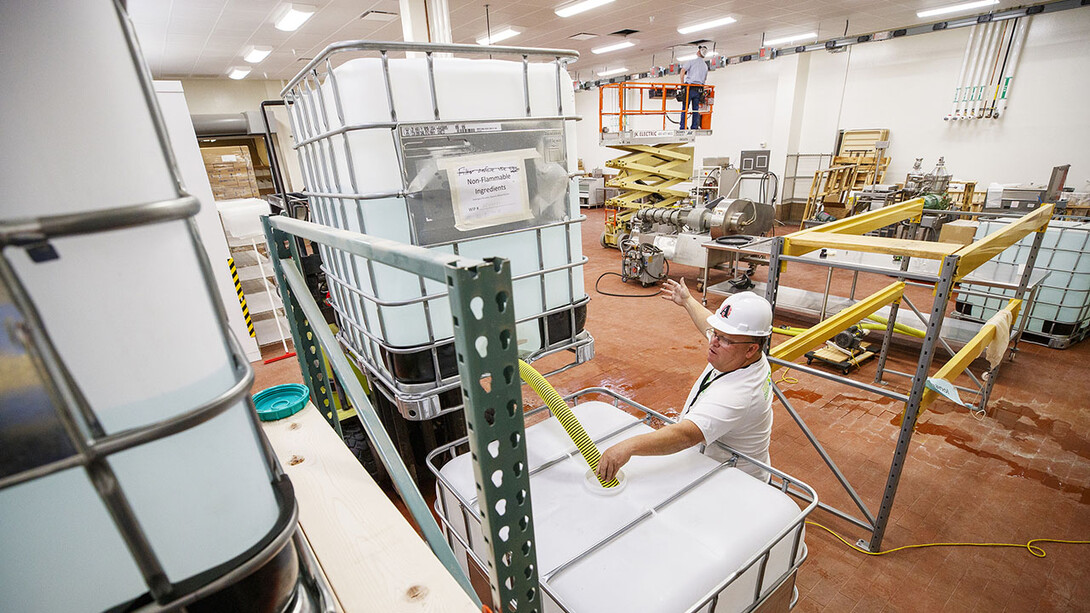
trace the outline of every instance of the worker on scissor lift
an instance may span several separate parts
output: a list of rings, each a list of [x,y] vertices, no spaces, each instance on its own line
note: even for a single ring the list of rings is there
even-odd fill
[[[679,129],[686,129],[686,111],[691,110],[692,120],[690,129],[696,130],[701,129],[701,115],[698,111],[702,101],[703,89],[709,70],[705,57],[707,50],[707,46],[699,45],[697,52],[697,57],[685,63],[681,69],[681,81],[686,87],[682,98],[683,108]]]
[[[691,388],[678,422],[649,433],[627,439],[602,452],[597,473],[604,480],[612,479],[620,468],[634,455],[647,456],[672,454],[703,443],[706,455],[720,461],[729,460],[730,454],[712,443],[717,441],[768,465],[772,415],[771,369],[763,350],[771,331],[772,308],[765,299],[749,291],[730,295],[715,313],[710,312],[690,294],[684,282],[667,280],[662,296],[685,308],[698,330],[709,338],[707,354],[708,365]],[[738,468],[756,478],[767,481],[768,472],[740,459]]]

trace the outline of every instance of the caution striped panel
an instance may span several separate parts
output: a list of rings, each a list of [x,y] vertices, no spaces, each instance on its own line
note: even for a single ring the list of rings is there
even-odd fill
[[[228,262],[233,282],[247,327],[249,336],[256,337],[255,332],[254,325],[250,315],[236,266],[233,258],[228,258]]]

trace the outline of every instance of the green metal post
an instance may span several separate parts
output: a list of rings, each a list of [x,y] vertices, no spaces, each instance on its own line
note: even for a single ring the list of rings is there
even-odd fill
[[[312,400],[328,423],[334,428],[338,435],[342,435],[331,388],[327,379],[325,358],[317,341],[310,319],[304,315],[296,297],[284,281],[282,260],[288,258],[293,260],[297,268],[302,269],[301,263],[296,247],[288,234],[272,228],[267,218],[262,218],[271,262],[275,272],[279,291],[292,335],[295,350],[305,384],[311,392]],[[325,326],[325,319],[319,319],[315,323]]]
[[[506,259],[496,258],[484,266],[449,268],[447,280],[454,323],[454,336],[477,492],[482,515],[482,530],[489,549],[488,565],[493,600],[501,610],[509,612],[538,612],[542,610],[535,547],[520,379],[517,364],[517,345],[510,265]]]

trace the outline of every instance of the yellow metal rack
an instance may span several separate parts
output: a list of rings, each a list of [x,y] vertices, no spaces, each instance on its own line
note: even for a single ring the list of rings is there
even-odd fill
[[[1054,206],[1046,204],[969,246],[870,236],[865,233],[896,223],[918,222],[923,214],[924,199],[920,198],[773,239],[765,297],[775,306],[781,275],[788,263],[801,263],[882,275],[895,279],[890,285],[778,345],[768,353],[773,370],[787,366],[804,373],[831,380],[905,403],[899,436],[878,513],[873,515],[777,385],[772,389],[862,513],[862,519],[823,503],[819,506],[841,518],[872,532],[869,541],[860,541],[860,546],[878,552],[887,526],[918,415],[934,400],[936,394],[925,386],[929,378],[951,382],[964,372],[979,386],[980,408],[985,408],[1000,366],[993,366],[981,382],[966,368],[998,334],[996,324],[987,323],[957,353],[939,336],[955,283],[1029,234],[1036,233],[1029,255],[1021,270],[1018,288],[1006,308],[1014,322],[1029,289],[1036,258]],[[880,385],[886,372],[911,378],[908,392],[898,392],[792,362],[887,305],[890,309],[874,382]],[[926,324],[917,366],[912,375],[885,369],[885,364],[900,305],[905,304]],[[900,270],[844,261],[803,256],[820,248],[893,255],[900,258]],[[930,314],[925,316],[904,293],[907,284],[934,288]],[[909,263],[914,258],[939,261],[938,273],[910,271]],[[931,376],[933,356],[940,345],[953,357]]]

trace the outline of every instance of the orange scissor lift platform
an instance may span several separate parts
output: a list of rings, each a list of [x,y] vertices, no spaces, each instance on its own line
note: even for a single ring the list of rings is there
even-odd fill
[[[599,124],[600,144],[625,152],[622,156],[606,162],[606,167],[619,170],[618,174],[606,180],[605,185],[620,191],[606,202],[605,228],[601,239],[602,246],[618,247],[623,237],[630,233],[631,221],[639,208],[677,206],[690,195],[674,187],[691,179],[693,168],[693,149],[691,144],[697,136],[711,134],[711,120],[715,86],[701,86],[705,95],[695,109],[700,115],[700,130],[679,129],[689,118],[676,97],[679,92],[687,99],[692,85],[673,83],[650,83],[622,82],[603,85],[599,89]]]

